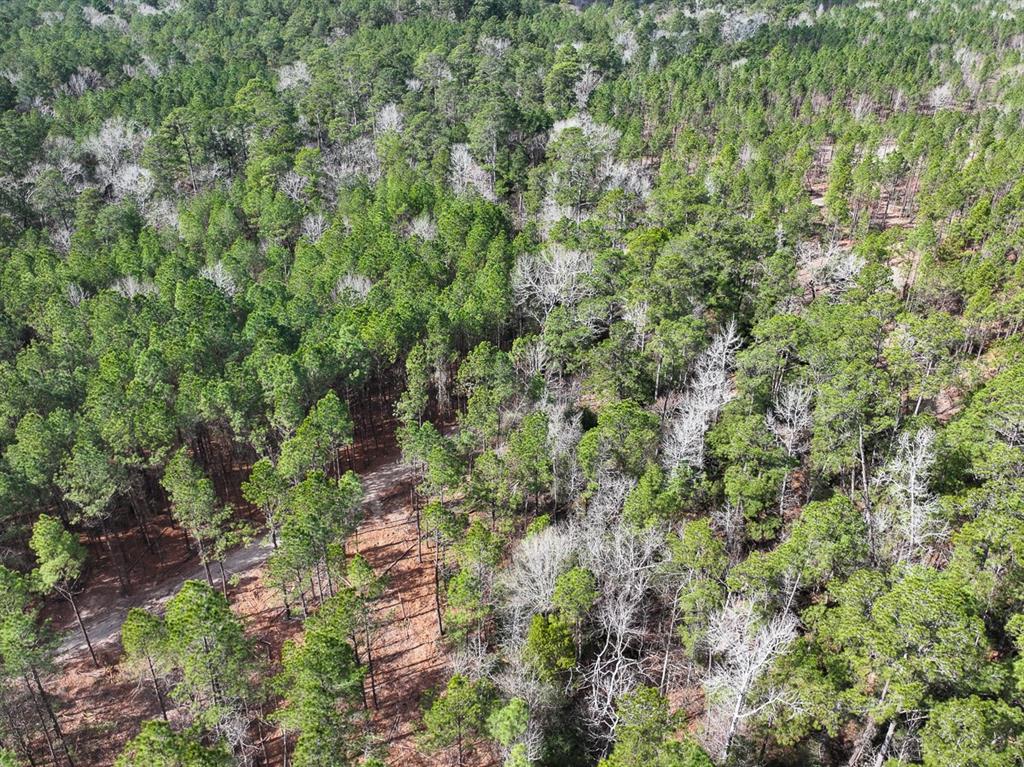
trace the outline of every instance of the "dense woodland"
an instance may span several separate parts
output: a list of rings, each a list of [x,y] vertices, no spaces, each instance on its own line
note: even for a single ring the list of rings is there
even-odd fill
[[[1008,767],[1024,764],[1024,14],[1017,0],[756,1],[563,4],[527,0],[7,0],[0,16],[0,765],[84,765],[61,723],[59,634],[47,616],[64,603],[73,609],[101,570],[128,594],[142,575],[117,546],[129,531],[158,554],[157,515],[170,511],[207,577],[185,582],[162,611],[132,610],[121,631],[122,661],[158,701],[163,718],[134,723],[117,767],[269,765],[265,733],[278,731],[293,767],[395,764],[372,714],[378,693],[368,639],[386,578],[345,544],[368,513],[355,450],[396,438],[416,478],[417,551],[433,568],[435,618],[451,674],[420,701],[418,749],[436,764],[571,767],[758,765]],[[266,534],[274,540],[266,570],[285,620],[303,626],[272,667],[232,608],[225,554]],[[70,627],[101,666],[81,618]]]

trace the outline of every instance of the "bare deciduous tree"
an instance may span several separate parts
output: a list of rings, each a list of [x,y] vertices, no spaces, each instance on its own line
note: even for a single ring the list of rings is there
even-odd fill
[[[281,176],[278,181],[278,187],[283,194],[293,201],[300,202],[305,199],[305,189],[308,181],[302,176],[293,170],[291,170]]]
[[[389,102],[381,107],[376,116],[374,124],[375,135],[380,135],[391,133],[401,134],[403,126],[403,116],[401,111],[397,105]]]
[[[311,78],[307,64],[301,60],[296,60],[295,62],[279,67],[277,71],[277,90],[282,91],[305,87],[310,83]]]
[[[742,508],[727,502],[716,506],[711,510],[710,519],[712,528],[724,538],[727,552],[731,562],[735,563],[739,561],[742,555],[742,548],[744,539],[745,521]]]
[[[751,601],[733,598],[712,620],[709,634],[713,644],[713,653],[718,659],[706,684],[708,711],[705,733],[705,741],[710,751],[724,763],[747,722],[759,715],[769,715],[775,710],[798,707],[798,700],[793,692],[782,687],[758,685],[777,658],[781,656],[796,636],[797,621],[789,612],[766,620],[760,619]]]
[[[90,91],[98,90],[106,86],[106,82],[102,75],[90,67],[79,67],[77,71],[71,74],[67,82],[57,88],[57,95],[68,95],[77,98]]]
[[[551,610],[556,578],[569,567],[573,557],[573,539],[562,526],[551,526],[526,538],[520,542],[513,553],[511,563],[500,578],[498,586],[503,598],[503,605],[509,616],[511,625],[525,625],[530,615]]]
[[[548,402],[546,409],[548,416],[548,448],[553,470],[551,493],[555,505],[567,504],[577,497],[585,485],[585,479],[577,457],[577,448],[583,433],[582,422],[582,412],[576,412],[571,404],[577,401],[577,394],[570,389],[570,393],[560,392]]]
[[[66,294],[69,302],[73,307],[77,307],[88,297],[89,293],[76,283],[69,283],[66,287]]]
[[[407,229],[407,235],[418,238],[427,242],[433,241],[436,237],[437,233],[437,227],[429,213],[425,212],[417,216],[411,220]]]
[[[95,175],[98,182],[102,187],[109,187],[114,199],[122,199],[131,196],[144,200],[152,190],[152,175],[138,163],[146,141],[149,137],[149,131],[132,125],[119,118],[110,118],[103,123],[99,132],[83,141],[83,148],[96,159]]]
[[[603,80],[603,75],[588,62],[583,65],[580,78],[574,85],[573,90],[577,106],[580,110],[585,109],[592,93],[600,84]]]
[[[516,303],[522,310],[539,321],[543,321],[556,306],[574,307],[594,291],[589,278],[593,271],[593,256],[581,251],[568,249],[560,245],[551,245],[541,254],[523,254],[517,261],[513,277],[513,290]]]
[[[368,295],[373,286],[373,282],[368,278],[360,274],[349,273],[338,278],[331,293],[332,300],[336,302],[344,298],[351,301],[361,301]]]
[[[141,205],[143,216],[149,225],[158,230],[173,230],[177,228],[179,223],[178,209],[176,203],[172,200],[164,198],[151,197]]]
[[[704,437],[721,409],[733,396],[729,381],[729,376],[740,341],[735,324],[731,321],[728,326],[714,338],[709,348],[699,356],[690,386],[681,398],[668,421],[663,442],[663,461],[667,469],[671,470],[685,464],[695,468],[702,468],[704,459]]]
[[[50,166],[56,168],[67,185],[79,193],[84,187],[84,178],[83,167],[79,159],[79,149],[71,138],[63,136],[55,136],[47,139],[44,145],[44,149]]]
[[[449,660],[453,674],[460,675],[473,679],[494,678],[497,661],[496,656],[488,652],[487,641],[478,633],[474,633],[449,656]]]
[[[116,30],[126,34],[128,30],[128,23],[123,19],[113,14],[104,14],[100,11],[90,6],[84,6],[82,9],[82,15],[85,21],[95,28],[107,28]]]
[[[798,385],[783,390],[772,408],[766,416],[766,423],[779,442],[790,456],[796,456],[806,449],[812,423],[811,403],[813,396],[810,389]]]
[[[453,189],[457,194],[465,194],[468,190],[472,189],[486,199],[492,201],[496,200],[490,174],[476,162],[471,153],[467,144],[457,144],[452,147],[450,167],[450,182]]]
[[[722,38],[729,43],[741,42],[750,38],[763,26],[770,21],[770,17],[766,12],[758,11],[748,13],[734,12],[729,14],[722,25],[721,32]]]
[[[490,36],[486,35],[482,35],[478,42],[478,49],[481,54],[490,58],[499,59],[503,58],[512,45],[510,39]]]
[[[875,482],[885,497],[882,503],[874,504],[867,513],[871,545],[877,556],[902,561],[917,561],[925,554],[931,545],[944,538],[948,531],[945,523],[939,516],[938,501],[928,486],[935,461],[935,432],[930,428],[923,428],[912,435],[905,432],[897,438],[895,452],[875,478]]]
[[[634,30],[627,27],[618,32],[614,37],[614,41],[620,51],[620,56],[624,64],[630,64],[640,50],[638,41]]]
[[[813,395],[809,388],[797,385],[783,390],[765,419],[767,426],[791,458],[802,455],[809,445],[812,423],[812,411],[811,406]],[[789,473],[788,469],[783,477],[780,493],[780,512],[784,510]]]
[[[313,213],[304,217],[301,226],[301,235],[313,243],[317,243],[330,226],[328,218],[321,213]]]
[[[539,335],[517,342],[514,348],[513,364],[522,381],[529,382],[537,376],[544,375],[551,362],[545,341]]]
[[[111,287],[118,293],[125,298],[132,299],[138,296],[155,295],[158,291],[157,286],[153,283],[142,281],[137,278],[133,275],[129,275],[117,279]]]
[[[323,186],[327,191],[350,185],[354,181],[362,178],[372,183],[377,181],[381,174],[381,166],[372,136],[362,136],[342,146],[332,145],[322,153],[322,170],[327,181]]]
[[[649,305],[647,301],[642,301],[628,305],[623,311],[622,316],[623,320],[633,329],[633,344],[635,348],[641,351],[645,348],[649,329]]]
[[[618,722],[616,703],[619,698],[633,689],[644,677],[645,656],[643,642],[648,633],[649,601],[659,553],[664,539],[662,531],[650,528],[638,531],[616,521],[603,536],[597,537],[591,528],[581,536],[580,562],[598,576],[600,594],[595,613],[596,630],[602,639],[601,646],[592,660],[580,673],[585,687],[585,723],[596,741],[613,742]]]
[[[618,189],[642,199],[646,199],[650,194],[652,187],[652,181],[649,173],[644,168],[641,162],[635,161],[615,161],[608,170],[607,188],[612,189]]]
[[[238,288],[234,278],[227,270],[224,266],[223,262],[219,261],[211,266],[205,266],[200,269],[199,273],[201,277],[211,282],[220,290],[228,296],[232,297],[237,294]]]

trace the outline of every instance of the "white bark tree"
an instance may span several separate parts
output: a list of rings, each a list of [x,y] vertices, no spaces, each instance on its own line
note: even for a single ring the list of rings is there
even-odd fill
[[[708,711],[704,737],[707,748],[722,763],[726,762],[735,743],[749,721],[762,714],[766,715],[783,708],[794,708],[800,704],[792,691],[779,686],[766,686],[758,684],[796,637],[797,621],[789,612],[763,621],[757,614],[752,601],[732,598],[712,620],[709,634],[717,661],[706,684]]]
[[[641,301],[629,305],[622,311],[622,318],[633,330],[633,347],[643,352],[646,345],[650,329],[649,318],[649,305],[647,301]]]
[[[103,123],[99,132],[83,141],[83,149],[93,155],[96,161],[95,173],[97,182],[103,187],[110,187],[112,196],[118,200],[133,196],[141,200],[149,196],[153,186],[151,174],[139,164],[139,159],[150,132],[130,124],[119,118],[110,118]]]
[[[432,241],[436,238],[437,232],[436,224],[426,211],[411,220],[407,229],[408,236],[416,237],[426,242]]]
[[[153,283],[142,281],[137,278],[133,275],[129,275],[117,279],[111,287],[124,298],[132,299],[138,296],[155,295],[158,291],[157,286]]]
[[[450,167],[450,183],[454,191],[458,194],[464,194],[472,189],[486,199],[492,201],[496,199],[490,175],[484,168],[480,166],[472,156],[468,144],[457,144],[452,147]]]
[[[397,105],[389,102],[381,107],[376,116],[374,126],[375,134],[379,136],[389,133],[401,134],[404,122],[404,119],[401,111]]]
[[[704,460],[704,438],[723,406],[733,397],[729,377],[740,341],[735,325],[732,321],[724,330],[715,337],[708,349],[699,356],[690,386],[681,398],[668,420],[663,441],[663,462],[667,470],[671,471],[684,464],[696,468],[702,468]]]
[[[795,458],[802,455],[808,447],[811,434],[813,392],[808,388],[798,385],[783,390],[772,408],[766,416],[766,424],[790,458]],[[789,477],[789,470],[784,474],[780,494],[780,514],[785,508],[786,494]]]
[[[304,217],[301,226],[301,234],[311,242],[317,243],[330,226],[328,218],[321,213],[313,213]]]
[[[713,529],[724,538],[730,561],[734,564],[741,560],[745,529],[745,519],[741,508],[727,502],[716,506],[710,512],[710,521]]]
[[[211,266],[205,266],[200,269],[199,273],[201,277],[211,282],[220,290],[229,297],[236,296],[238,289],[235,279],[227,270],[224,266],[223,262],[219,261]]]
[[[556,504],[565,504],[576,498],[585,485],[585,479],[577,458],[577,447],[583,433],[581,412],[572,413],[565,402],[555,402],[548,409],[548,447],[553,467],[552,498]]]
[[[361,136],[344,145],[330,145],[322,156],[322,170],[327,181],[323,184],[323,188],[328,191],[351,185],[354,180],[365,179],[373,184],[381,177],[381,165],[373,139],[369,136]]]
[[[550,526],[522,540],[514,550],[510,564],[499,579],[498,586],[504,608],[508,614],[507,624],[522,630],[512,630],[513,634],[524,636],[531,615],[551,610],[556,578],[570,567],[574,556],[573,538],[563,526]]]
[[[296,60],[295,62],[279,67],[277,71],[277,88],[280,92],[298,88],[303,88],[309,85],[311,78],[307,63],[301,60]]]
[[[525,313],[543,322],[555,307],[562,306],[573,308],[593,293],[593,286],[589,279],[594,267],[592,255],[581,251],[568,249],[560,245],[551,245],[544,252],[537,254],[523,254],[517,261],[513,275],[513,290],[516,303]]]
[[[794,457],[802,453],[807,447],[812,424],[812,412],[811,405],[814,393],[808,388],[798,385],[783,390],[766,417],[767,425],[789,456]]]
[[[894,454],[876,476],[875,481],[883,496],[883,502],[872,506],[867,513],[871,544],[877,556],[898,561],[919,561],[935,543],[943,539],[948,533],[947,525],[939,515],[938,501],[929,486],[935,462],[935,432],[930,428],[923,428],[912,435],[904,431],[897,440]]]
[[[594,90],[600,85],[603,80],[603,75],[589,63],[585,63],[582,69],[580,79],[574,84],[573,89],[577,107],[582,110],[585,109]]]
[[[71,282],[66,287],[66,294],[69,302],[73,307],[77,307],[90,295],[79,284]]]
[[[373,286],[373,282],[363,275],[348,273],[338,278],[331,293],[332,302],[344,299],[351,301],[362,301],[369,293]]]
[[[308,182],[305,178],[293,170],[291,170],[281,176],[278,181],[278,187],[283,194],[294,202],[303,202],[306,198],[305,191]]]
[[[665,540],[662,531],[655,529],[636,531],[617,521],[603,536],[598,537],[588,530],[582,539],[581,564],[597,574],[600,594],[594,613],[595,629],[601,639],[601,648],[581,672],[585,693],[584,721],[595,740],[610,742],[614,740],[618,719],[615,702],[645,678],[646,655],[642,646],[649,633],[650,601],[659,553]]]

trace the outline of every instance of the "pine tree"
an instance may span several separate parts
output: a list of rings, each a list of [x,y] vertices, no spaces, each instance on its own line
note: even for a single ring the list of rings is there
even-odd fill
[[[86,556],[86,551],[73,534],[65,529],[59,520],[43,513],[34,525],[30,546],[36,554],[38,565],[33,574],[40,589],[45,592],[56,591],[70,603],[94,664],[99,667],[99,662],[87,632],[73,592],[75,584],[82,571]]]
[[[203,746],[195,732],[175,733],[165,721],[147,721],[142,726],[142,731],[129,742],[115,763],[115,767],[227,767],[233,763],[225,748],[208,748]]]

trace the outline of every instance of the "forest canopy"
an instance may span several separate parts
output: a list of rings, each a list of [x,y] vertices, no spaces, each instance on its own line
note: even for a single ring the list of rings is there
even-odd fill
[[[585,767],[752,765],[1007,767],[1024,763],[1024,234],[1024,16],[1013,0],[548,2],[520,0],[11,0],[0,4],[0,765],[381,765],[399,758],[395,732],[423,764]],[[85,724],[65,686],[75,647],[86,669],[114,666],[152,705],[134,720]],[[389,678],[383,649],[418,585],[439,670],[429,684]],[[113,637],[97,636],[96,589],[136,596],[175,545],[197,566],[157,603],[134,602]],[[269,626],[243,611],[236,552],[259,553]],[[384,561],[360,543],[390,514],[415,533]],[[390,570],[404,557],[425,577],[410,586]],[[388,457],[405,473],[371,475]]]

